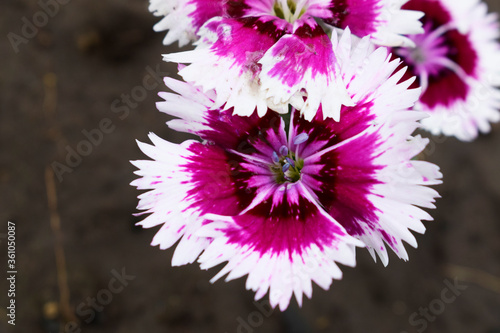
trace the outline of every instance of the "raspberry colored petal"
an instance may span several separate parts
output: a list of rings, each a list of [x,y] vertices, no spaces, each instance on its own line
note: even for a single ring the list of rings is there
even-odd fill
[[[275,0],[227,0],[227,15],[232,18],[255,17],[272,14]]]
[[[227,265],[214,277],[213,281],[228,273],[226,281],[241,277],[248,274],[247,288],[256,291],[255,299],[261,299],[269,290],[271,306],[286,310],[293,293],[302,304],[302,293],[311,298],[312,291],[311,281],[315,282],[323,288],[328,289],[332,280],[341,278],[342,274],[336,262],[351,266],[355,264],[354,246],[362,244],[346,234],[342,227],[318,206],[304,188],[299,184],[282,190],[275,191],[272,199],[263,202],[241,215],[230,217],[211,215],[206,218],[213,218],[214,222],[208,223],[200,230],[200,234],[208,233],[214,237],[214,241],[205,251],[199,260],[201,267],[207,269],[228,260]]]
[[[311,120],[314,116],[320,104],[322,103],[325,117],[332,117],[338,121],[341,104],[351,105],[351,101],[347,94],[344,84],[339,74],[339,64],[333,51],[332,44],[323,29],[311,17],[297,22],[292,35],[283,36],[264,56],[259,62],[262,66],[262,72],[260,76],[262,83],[262,88],[267,91],[267,96],[274,99],[275,105],[291,100],[294,106],[300,109],[306,119]],[[304,91],[307,95],[305,102],[302,98]]]
[[[326,2],[322,0],[318,6],[328,10],[328,12],[318,12],[317,17],[321,18],[327,23],[342,29],[349,27],[353,34],[359,37],[371,36],[374,42],[381,45],[391,46],[412,45],[412,41],[407,38],[403,35],[422,33],[422,26],[419,20],[423,15],[420,11],[402,10],[401,5],[406,1],[396,0],[332,0]]]
[[[133,161],[132,163],[140,169],[134,173],[141,177],[130,183],[141,190],[150,190],[138,196],[140,200],[137,208],[145,211],[140,214],[151,214],[138,224],[146,228],[161,226],[153,240],[152,245],[159,245],[162,250],[168,248],[181,239],[173,259],[173,265],[181,265],[193,262],[210,241],[193,235],[201,226],[204,219],[200,216],[208,211],[212,213],[217,212],[221,214],[235,214],[241,210],[240,205],[247,206],[249,202],[241,201],[234,194],[238,185],[231,179],[231,171],[225,152],[218,147],[205,145],[194,141],[187,141],[180,145],[176,145],[162,139],[151,133],[150,138],[154,145],[139,143],[141,150],[150,157],[153,161]]]
[[[191,64],[180,70],[179,74],[187,81],[202,86],[205,91],[214,89],[217,94],[214,109],[222,106],[226,109],[233,107],[235,114],[247,116],[253,113],[256,108],[261,116],[267,112],[268,106],[273,107],[271,102],[267,103],[265,95],[261,89],[258,77],[261,71],[261,66],[258,62],[269,48],[282,36],[286,33],[288,26],[281,20],[268,17],[238,19],[220,18],[210,20],[199,32],[201,40],[196,50],[165,55],[164,60]],[[286,106],[275,106],[276,111],[287,112]]]

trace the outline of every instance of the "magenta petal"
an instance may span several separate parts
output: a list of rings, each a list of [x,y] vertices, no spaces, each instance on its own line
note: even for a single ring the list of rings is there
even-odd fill
[[[273,0],[268,0],[264,1],[260,0],[226,0],[226,12],[227,16],[234,18],[239,18],[253,16],[257,17],[262,15],[271,14],[273,9]]]
[[[316,158],[312,161],[308,161],[303,170],[307,175],[303,183],[313,190],[321,204],[329,214],[343,226],[350,235],[359,235],[363,233],[360,223],[371,224],[378,219],[375,214],[376,210],[368,198],[373,185],[380,182],[375,179],[375,174],[380,167],[372,163],[378,147],[378,136],[373,133],[360,136],[354,140]],[[298,111],[294,113],[293,125],[295,133],[306,132],[310,135],[308,143],[300,153],[304,158],[316,153],[324,147],[330,147],[347,140],[361,133],[367,129],[374,117],[370,112],[371,103],[365,104],[361,103],[355,107],[343,107],[341,113],[341,122],[336,122],[328,118],[324,120],[320,111],[311,123],[298,116]],[[316,146],[318,142],[322,142],[321,147]]]
[[[193,185],[185,200],[192,201],[191,207],[197,210],[202,214],[209,212],[212,213],[232,215],[237,213],[250,202],[246,201],[241,201],[237,194],[240,180],[233,178],[234,166],[228,162],[230,158],[223,149],[213,145],[204,145],[200,143],[194,143],[189,148],[193,155],[186,164],[180,166],[180,172],[184,172],[191,175],[191,182]]]
[[[268,112],[265,116],[260,117],[255,113],[248,117],[243,117],[232,114],[232,108],[226,111],[214,110],[208,110],[205,114],[206,126],[208,129],[195,133],[205,140],[227,149],[232,149],[244,153],[250,153],[254,151],[251,145],[257,140],[262,133],[267,132],[266,137],[274,133],[279,133],[282,121],[279,115],[273,112]],[[274,145],[283,145],[284,133],[273,135],[274,141]],[[273,148],[276,152],[280,148]],[[277,136],[281,137],[281,139],[275,138]]]
[[[469,92],[469,87],[461,78],[451,71],[447,70],[437,76],[432,78],[426,90],[422,95],[420,101],[429,108],[432,109],[438,106],[451,107],[456,101],[463,101],[466,99]]]
[[[261,254],[267,253],[278,254],[284,253],[299,254],[313,244],[320,248],[332,246],[341,237],[346,235],[340,226],[327,217],[318,209],[316,205],[303,196],[296,185],[282,191],[275,191],[273,199],[263,202],[244,214],[232,217],[237,226],[230,226],[224,231],[230,242],[242,246],[249,246]]]
[[[328,9],[330,10],[329,16],[322,18],[325,22],[334,26],[344,29],[347,27],[351,30],[353,34],[359,37],[363,37],[374,33],[379,22],[378,19],[380,10],[383,5],[380,0],[366,0],[362,1],[356,0],[331,0],[331,3]]]
[[[298,111],[294,111],[292,121],[292,137],[304,133],[308,133],[308,142],[298,145],[298,147],[294,144],[291,145],[292,150],[298,149],[299,155],[306,157],[315,153],[325,147],[329,147],[348,139],[360,133],[370,126],[371,122],[375,119],[375,115],[370,112],[371,102],[367,103],[361,101],[354,107],[343,106],[341,109],[341,122],[334,121],[330,118],[323,119],[323,114],[321,108],[321,106],[312,122],[305,121]]]
[[[207,28],[217,34],[217,40],[212,44],[211,48],[216,55],[225,58],[231,58],[235,66],[240,66],[242,72],[249,70],[256,74],[260,73],[260,67],[257,63],[268,49],[282,36],[287,32],[288,27],[283,20],[277,19],[270,16],[254,17],[238,19],[225,18],[208,23]]]
[[[283,37],[274,45],[270,51],[270,55],[276,59],[271,68],[267,69],[267,76],[274,78],[277,77],[285,85],[292,87],[300,83],[304,78],[307,71],[311,71],[311,78],[313,79],[318,75],[323,75],[329,77],[335,72],[336,59],[331,42],[321,26],[317,25],[313,19],[303,20],[302,25],[295,29],[294,33]]]
[[[194,5],[195,9],[188,15],[192,18],[193,25],[198,29],[206,22],[212,18],[223,15],[226,10],[226,0],[190,0],[187,5]]]
[[[322,182],[320,189],[315,192],[328,213],[342,225],[351,236],[364,234],[362,226],[368,224],[371,228],[377,220],[376,209],[368,197],[374,184],[380,183],[375,177],[380,166],[374,165],[372,157],[376,151],[378,138],[376,135],[366,135],[348,143],[331,152],[324,154],[317,163],[324,166],[315,177]]]

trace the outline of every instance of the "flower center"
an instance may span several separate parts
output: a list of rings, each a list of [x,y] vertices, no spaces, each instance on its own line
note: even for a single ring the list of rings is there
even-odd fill
[[[459,65],[450,59],[451,46],[445,34],[456,29],[450,25],[443,25],[434,30],[432,25],[429,21],[424,27],[425,33],[411,36],[416,46],[415,48],[397,48],[395,51],[396,54],[404,59],[406,63],[412,67],[415,74],[419,77],[422,90],[425,91],[428,85],[429,77],[438,76],[443,70],[447,69],[452,71],[463,79],[467,76]]]
[[[307,1],[301,0],[297,3],[293,0],[276,0],[273,7],[273,15],[280,18],[292,23],[302,16],[306,11],[305,5]]]
[[[420,75],[423,72],[431,73],[438,71],[443,68],[442,61],[446,59],[450,50],[446,43],[445,34],[452,29],[449,25],[444,25],[433,31],[430,23],[429,23],[424,25],[425,32],[422,34],[410,36],[416,46],[415,48],[404,48],[398,49],[397,54],[403,57],[407,62],[415,67],[416,74]]]
[[[304,166],[304,160],[296,155],[297,154],[289,150],[287,146],[284,145],[280,147],[279,152],[273,152],[272,157],[272,163],[269,167],[274,175],[275,179],[278,184],[282,184],[287,182],[292,183],[298,182],[301,178],[301,171]],[[295,137],[294,142],[295,145],[299,145],[304,142],[308,140],[308,134],[303,133]]]

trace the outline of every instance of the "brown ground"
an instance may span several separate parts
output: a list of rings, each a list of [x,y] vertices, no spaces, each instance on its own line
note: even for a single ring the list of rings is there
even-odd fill
[[[73,320],[81,322],[61,331],[94,333],[107,332],[343,332],[413,332],[425,324],[412,326],[408,318],[421,307],[439,306],[445,279],[459,278],[468,287],[437,316],[428,322],[427,332],[500,332],[500,172],[500,127],[472,143],[461,143],[454,139],[433,138],[433,149],[426,154],[430,160],[440,165],[445,176],[445,183],[437,188],[442,195],[425,236],[418,235],[419,250],[409,249],[411,261],[405,263],[392,256],[388,268],[374,262],[365,251],[359,251],[357,268],[345,268],[343,280],[335,282],[328,292],[315,287],[313,300],[306,300],[301,310],[295,305],[285,312],[261,313],[252,300],[253,294],[245,290],[243,279],[227,283],[220,281],[212,285],[208,281],[216,271],[202,271],[195,265],[171,268],[172,250],[161,251],[148,245],[156,231],[134,228],[137,191],[127,184],[134,178],[129,160],[143,158],[134,139],[145,141],[149,131],[178,142],[184,139],[164,126],[167,117],[155,110],[156,93],[164,88],[156,87],[129,109],[129,114],[114,113],[112,105],[122,106],[121,94],[138,93],[148,69],[158,67],[166,75],[175,73],[175,68],[161,62],[161,54],[168,51],[161,43],[163,35],[151,31],[156,19],[147,10],[147,0],[122,1],[74,0],[60,7],[59,12],[15,53],[6,37],[10,31],[20,35],[24,16],[30,20],[41,9],[35,0],[1,0],[0,5],[1,58],[0,79],[0,220],[5,237],[7,221],[15,221],[17,230],[16,327],[8,326],[5,311],[8,286],[4,277],[6,242],[1,237],[0,332],[58,333],[57,309],[51,308],[68,287],[70,305],[59,310],[60,320],[71,321],[76,307],[81,309]],[[85,137],[81,130],[95,130],[104,118],[109,119],[102,141],[59,181],[55,178],[56,207],[49,209],[47,191],[53,184],[46,176],[46,168],[54,162],[65,163],[67,147],[74,150]],[[105,297],[114,270],[119,271],[135,277],[87,324],[92,314],[87,304],[89,297]],[[66,269],[57,269],[55,251],[65,255]],[[59,243],[57,228],[59,215],[61,232]],[[499,3],[491,0],[493,8],[500,9]]]

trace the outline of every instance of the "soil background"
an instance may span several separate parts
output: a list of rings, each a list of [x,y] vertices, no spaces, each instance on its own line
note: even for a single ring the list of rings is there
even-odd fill
[[[491,134],[481,136],[474,143],[463,143],[451,138],[433,137],[424,157],[439,165],[444,175],[444,184],[436,187],[442,196],[432,214],[436,221],[426,223],[426,235],[417,235],[419,249],[408,248],[410,261],[405,262],[391,255],[389,267],[373,262],[367,251],[359,250],[357,268],[343,268],[344,277],[325,291],[315,285],[312,300],[306,299],[301,309],[294,301],[286,312],[274,311],[253,302],[253,293],[245,290],[245,280],[208,282],[218,269],[203,271],[196,264],[171,268],[172,250],[163,251],[149,245],[156,230],[134,227],[138,191],[128,184],[135,178],[130,160],[144,158],[134,140],[146,141],[150,131],[177,143],[188,138],[168,129],[164,124],[169,118],[156,110],[157,93],[165,89],[151,73],[175,77],[176,67],[162,62],[161,54],[177,50],[162,45],[163,33],[155,33],[151,28],[159,20],[147,11],[147,0],[66,0],[38,31],[33,32],[14,49],[6,36],[11,32],[21,36],[26,21],[44,23],[40,2],[24,0],[1,0],[0,5],[0,306],[0,332],[45,333],[60,332],[115,333],[158,332],[340,332],[344,333],[387,332],[448,332],[499,333],[500,326],[500,126],[495,124]],[[8,284],[5,276],[7,269],[6,245],[7,221],[16,223],[16,326],[8,325],[6,313]],[[446,290],[455,280],[466,288],[448,304],[441,299],[450,295]],[[114,293],[108,291],[115,275],[124,272],[128,277],[124,287]],[[80,160],[73,159],[69,168],[66,160],[68,152],[80,148],[89,153]],[[85,131],[94,133],[100,128],[106,132],[95,137],[95,144],[85,146]],[[50,176],[53,165],[66,165],[65,172],[52,181]],[[433,310],[427,319],[417,312],[430,306]],[[499,0],[490,0],[490,10],[500,11]],[[100,299],[94,306],[92,311],[92,298]],[[65,266],[60,266],[63,253]]]

